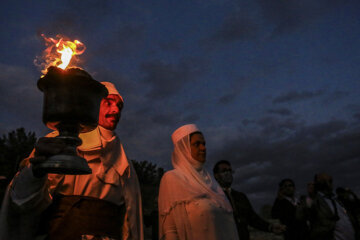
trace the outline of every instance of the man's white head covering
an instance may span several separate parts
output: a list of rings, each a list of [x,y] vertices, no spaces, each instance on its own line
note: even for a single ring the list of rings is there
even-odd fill
[[[110,82],[101,82],[101,84],[102,84],[107,88],[109,96],[111,94],[118,95],[120,98],[122,102],[124,102],[122,97],[118,91],[117,90],[114,84]]]
[[[201,132],[195,124],[187,124],[175,130],[171,137],[174,144],[174,150],[172,154],[172,164],[175,170],[169,171],[173,174],[165,174],[160,187],[159,200],[159,215],[166,216],[175,205],[180,203],[189,202],[201,198],[208,198],[217,206],[231,212],[232,208],[227,199],[222,189],[209,173],[202,166],[203,164],[196,160],[191,156],[190,137],[191,134],[197,132]],[[178,216],[180,217],[186,218],[186,216]],[[169,177],[171,176],[178,176],[176,177]]]

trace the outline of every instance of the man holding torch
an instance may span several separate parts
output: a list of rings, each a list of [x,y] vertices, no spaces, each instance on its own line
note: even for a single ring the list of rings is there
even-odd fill
[[[101,82],[108,90],[108,96],[102,99],[100,106],[99,125],[95,130],[78,135],[82,141],[82,145],[78,147],[78,155],[86,159],[86,160],[93,173],[86,175],[45,174],[37,167],[50,156],[66,151],[66,145],[59,139],[54,138],[58,133],[54,132],[39,140],[30,156],[23,161],[21,168],[10,184],[3,204],[0,221],[0,240],[25,239],[125,239],[143,240],[141,197],[139,185],[136,173],[132,164],[127,158],[122,145],[114,131],[120,118],[123,105],[123,100],[113,84],[108,82]]]

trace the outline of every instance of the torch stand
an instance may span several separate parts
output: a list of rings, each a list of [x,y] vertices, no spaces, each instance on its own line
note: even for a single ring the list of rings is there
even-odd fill
[[[65,70],[55,67],[50,67],[47,74],[38,80],[38,87],[44,94],[43,117],[43,122],[51,129],[56,130],[60,133],[56,138],[60,139],[67,145],[62,153],[57,154],[50,157],[44,162],[39,165],[39,170],[48,173],[52,173],[76,175],[81,174],[90,174],[91,170],[88,165],[85,159],[78,156],[76,148],[81,144],[81,140],[78,136],[79,133],[89,132],[97,127],[98,123],[99,111],[101,99],[107,96],[108,93],[105,86],[95,80],[86,71],[76,68]]]

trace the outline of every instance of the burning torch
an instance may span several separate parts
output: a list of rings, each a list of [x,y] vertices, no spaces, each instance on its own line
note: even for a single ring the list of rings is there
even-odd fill
[[[89,132],[97,127],[98,123],[99,111],[101,99],[107,96],[107,89],[100,83],[92,78],[92,76],[80,68],[68,67],[74,56],[81,54],[85,51],[85,45],[78,40],[72,41],[67,41],[62,38],[58,37],[60,39],[47,38],[42,35],[46,42],[47,48],[44,52],[43,56],[45,61],[44,65],[43,76],[38,80],[37,85],[40,90],[44,93],[43,106],[43,121],[46,126],[52,130],[56,130],[60,133],[56,138],[61,139],[66,145],[64,151],[50,157],[39,165],[38,169],[45,173],[76,174],[90,174],[91,170],[88,165],[85,159],[78,156],[76,148],[81,144],[81,139],[78,137],[79,133]]]

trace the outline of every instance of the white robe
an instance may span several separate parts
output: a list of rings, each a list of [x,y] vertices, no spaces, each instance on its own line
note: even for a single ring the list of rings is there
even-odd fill
[[[92,174],[86,175],[71,175],[49,174],[47,178],[40,179],[33,177],[30,165],[21,170],[14,178],[10,184],[5,197],[0,217],[0,240],[34,239],[34,232],[39,219],[38,215],[51,204],[53,194],[74,195],[88,196],[112,202],[118,205],[125,203],[126,207],[126,218],[123,227],[124,239],[143,240],[143,234],[141,198],[139,185],[135,170],[130,160],[128,161],[122,145],[118,137],[115,136],[109,141],[103,139],[100,129],[97,128],[89,133],[80,134],[83,143],[78,149],[79,155],[85,158],[92,170]],[[47,137],[53,137],[58,134],[54,132]],[[33,152],[30,157],[35,153]]]
[[[174,144],[174,150],[172,156],[172,163],[174,170],[166,172],[162,178],[160,185],[158,204],[159,204],[159,239],[172,240],[178,239],[183,240],[196,240],[200,239],[213,240],[238,240],[238,236],[235,221],[233,215],[232,208],[223,191],[217,183],[203,167],[203,163],[196,160],[191,156],[190,142],[190,134],[199,131],[195,125],[191,124],[177,129],[172,136]]]

